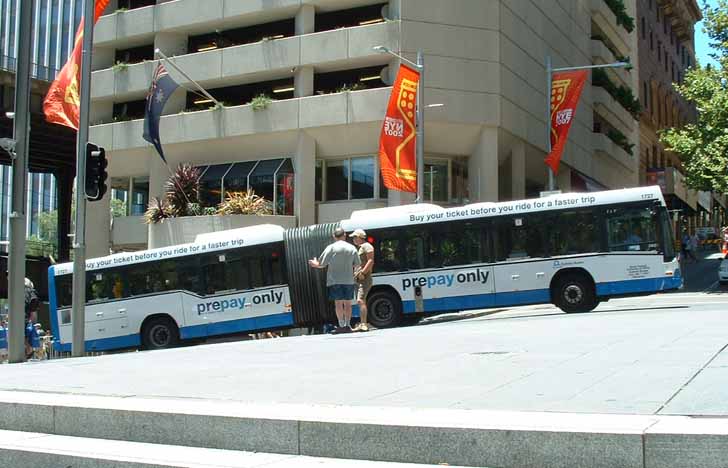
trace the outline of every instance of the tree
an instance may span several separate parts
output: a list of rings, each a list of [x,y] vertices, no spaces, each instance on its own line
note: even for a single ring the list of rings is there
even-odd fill
[[[667,150],[676,153],[681,159],[686,175],[685,183],[688,187],[697,190],[714,191],[718,193],[728,193],[728,0],[719,0],[714,8],[704,4],[704,28],[715,52],[711,56],[719,63],[718,67],[703,66],[699,63],[686,72],[684,83],[676,86],[678,93],[688,101],[694,104],[698,111],[697,122],[680,128],[672,128],[662,131],[660,137]]]
[[[111,214],[112,218],[123,216],[126,216],[126,202],[123,200],[113,198],[110,200],[110,204]]]
[[[54,210],[52,211],[42,212],[38,213],[37,218],[39,229],[39,237],[42,241],[49,242],[56,246],[58,239],[58,212]]]

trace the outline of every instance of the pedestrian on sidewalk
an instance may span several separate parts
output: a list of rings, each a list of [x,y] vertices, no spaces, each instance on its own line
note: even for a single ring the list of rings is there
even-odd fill
[[[327,268],[327,280],[328,296],[330,300],[334,300],[339,327],[332,333],[347,333],[352,331],[350,325],[352,310],[352,302],[355,292],[354,269],[359,266],[361,262],[356,248],[346,241],[346,232],[340,227],[334,231],[335,242],[326,247],[319,258],[309,259],[309,265],[314,268]]]
[[[699,260],[695,254],[699,251],[700,242],[699,238],[695,232],[690,238],[690,249],[693,254],[694,257],[696,262],[699,261]]]
[[[360,314],[360,321],[354,331],[369,331],[369,326],[367,322],[367,296],[372,286],[372,278],[371,276],[374,264],[374,248],[367,240],[366,232],[362,229],[356,229],[350,236],[353,240],[354,244],[358,247],[358,253],[360,261],[360,266],[356,268],[354,276],[356,281],[356,299],[359,306]]]
[[[686,262],[691,259],[694,263],[696,261],[696,257],[694,255],[691,250],[691,238],[688,233],[687,229],[683,229],[683,235],[681,241],[681,250]]]

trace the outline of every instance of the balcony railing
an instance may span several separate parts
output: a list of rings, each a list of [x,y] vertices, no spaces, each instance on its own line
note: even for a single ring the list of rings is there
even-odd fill
[[[47,67],[33,63],[31,66],[31,77],[34,79],[50,82],[54,80],[59,72],[58,69]],[[0,70],[12,72],[16,72],[17,68],[17,58],[4,55],[0,57]]]

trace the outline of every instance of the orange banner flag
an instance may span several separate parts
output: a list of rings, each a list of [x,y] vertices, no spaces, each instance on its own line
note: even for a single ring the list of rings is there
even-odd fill
[[[381,170],[384,184],[388,189],[417,193],[416,148],[416,124],[415,120],[418,85],[420,77],[419,72],[405,65],[401,65],[393,87],[381,132],[379,153]]]
[[[562,154],[566,143],[569,130],[574,117],[580,96],[588,75],[588,70],[579,70],[554,74],[552,79],[551,100],[551,109],[550,113],[551,121],[550,135],[551,141],[551,151],[544,161],[557,175]]]
[[[78,28],[72,54],[50,87],[43,104],[44,113],[48,122],[60,124],[77,130],[79,123],[80,91],[80,69],[82,57],[83,17]],[[95,0],[94,22],[96,22],[111,0]]]

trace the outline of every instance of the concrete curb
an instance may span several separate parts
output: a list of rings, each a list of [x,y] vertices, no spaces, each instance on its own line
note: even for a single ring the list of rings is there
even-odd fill
[[[659,416],[453,410],[265,404],[249,404],[230,402],[74,395],[8,391],[0,393],[0,428],[16,431],[183,446],[321,457],[430,464],[448,463],[452,465],[514,467],[629,467],[640,468],[663,467],[724,467],[728,454],[728,420],[723,418],[694,418],[683,416]]]

